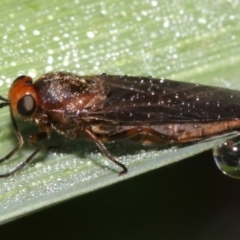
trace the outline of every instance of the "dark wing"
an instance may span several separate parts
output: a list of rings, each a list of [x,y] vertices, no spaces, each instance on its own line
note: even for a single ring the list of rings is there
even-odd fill
[[[154,79],[150,77],[111,76],[104,75],[99,77],[104,87],[108,93],[106,99],[95,108],[86,110],[86,118],[107,121],[115,121],[123,124],[146,123],[156,124],[162,122],[206,122],[228,120],[233,120],[240,117],[240,92],[235,90],[207,86],[196,84],[163,79]]]

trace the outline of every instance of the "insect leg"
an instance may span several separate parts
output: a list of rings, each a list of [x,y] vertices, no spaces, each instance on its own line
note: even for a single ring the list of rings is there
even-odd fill
[[[7,177],[12,175],[20,170],[31,161],[36,154],[41,150],[43,146],[36,142],[42,140],[48,137],[48,133],[46,132],[41,132],[39,133],[30,135],[28,140],[30,140],[28,141],[37,147],[37,148],[26,160],[19,165],[13,170],[7,173],[1,174],[0,177],[1,178]],[[3,160],[5,160],[9,159],[17,150],[23,146],[19,147],[19,144],[18,147],[17,147],[6,156],[5,159],[6,157],[8,158]],[[22,136],[21,137],[22,139]],[[23,142],[22,143],[23,145]]]
[[[126,174],[128,171],[127,167],[123,164],[116,160],[114,156],[110,153],[102,142],[102,141],[99,140],[90,130],[86,129],[85,128],[85,133],[87,134],[89,138],[93,140],[103,154],[107,156],[110,160],[119,166],[123,169],[119,174],[120,175]]]
[[[13,170],[7,173],[1,174],[0,173],[0,178],[8,177],[8,176],[12,175],[23,168],[23,167],[31,161],[35,155],[39,152],[42,147],[43,146],[36,142],[38,141],[48,137],[49,135],[50,129],[51,128],[46,126],[48,125],[43,125],[39,127],[45,131],[35,134],[30,135],[28,141],[29,139],[29,142],[34,144],[37,148],[28,158]],[[8,160],[9,159],[20,149],[21,149],[24,143],[21,133],[18,128],[17,124],[12,111],[10,107],[10,114],[15,133],[18,143],[17,147],[14,148],[11,152],[1,159],[0,158],[0,163],[1,163]]]
[[[41,149],[36,149],[28,158],[13,170],[7,173],[1,174],[0,177],[1,178],[7,177],[12,175],[23,168],[24,166],[28,164],[39,151]]]
[[[11,108],[10,110],[10,114],[12,122],[14,129],[15,134],[18,142],[18,145],[9,153],[4,157],[0,159],[0,163],[1,163],[11,158],[11,156],[15,154],[19,149],[21,149],[24,143],[22,136],[19,130],[18,129],[16,122],[16,121],[13,114]]]

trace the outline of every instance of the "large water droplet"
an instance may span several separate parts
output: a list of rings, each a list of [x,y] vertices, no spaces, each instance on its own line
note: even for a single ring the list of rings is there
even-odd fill
[[[227,141],[220,145],[215,147],[213,150],[213,154],[215,162],[219,169],[226,175],[231,177],[240,179],[240,136],[238,136],[228,140]]]

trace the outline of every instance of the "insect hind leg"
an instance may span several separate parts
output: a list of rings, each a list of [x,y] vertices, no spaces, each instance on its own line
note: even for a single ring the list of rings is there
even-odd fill
[[[120,175],[126,174],[128,171],[127,167],[123,164],[116,160],[116,159],[108,150],[100,139],[95,136],[95,134],[90,131],[91,130],[85,129],[85,132],[89,138],[93,140],[103,154],[107,156],[110,160],[122,168],[122,170],[123,171],[119,172],[119,176]]]

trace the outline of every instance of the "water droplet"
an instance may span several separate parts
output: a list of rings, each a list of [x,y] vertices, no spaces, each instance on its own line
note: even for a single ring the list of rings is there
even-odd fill
[[[217,146],[213,149],[213,153],[214,159],[216,164],[220,170],[221,171],[228,176],[240,179],[240,135],[236,137],[228,140],[222,144],[218,146]]]
[[[90,31],[86,33],[87,37],[90,38],[94,38],[95,35],[94,32]]]
[[[37,36],[40,35],[40,31],[36,29],[34,30],[33,31],[33,35]]]

